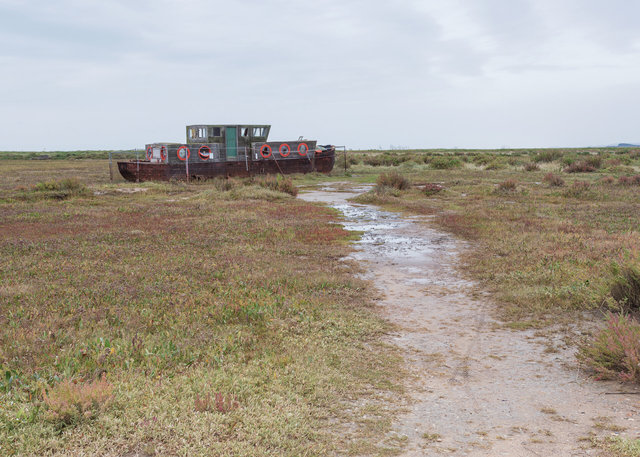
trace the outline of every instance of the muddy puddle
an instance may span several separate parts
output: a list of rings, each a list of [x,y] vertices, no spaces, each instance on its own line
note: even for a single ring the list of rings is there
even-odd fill
[[[366,186],[345,187],[344,182],[301,194],[298,198],[328,204],[343,213],[345,229],[364,232],[352,257],[364,265],[367,279],[371,279],[385,296],[379,303],[384,317],[396,325],[396,332],[389,337],[403,352],[409,376],[406,382],[409,400],[405,411],[394,424],[394,440],[405,443],[401,456],[451,455],[482,456],[566,456],[599,455],[591,445],[590,437],[619,436],[640,439],[640,395],[619,393],[623,390],[633,390],[615,383],[594,382],[578,369],[575,360],[575,348],[564,343],[566,334],[556,329],[539,331],[511,331],[492,318],[494,309],[489,297],[479,292],[474,283],[464,279],[456,268],[461,251],[472,247],[429,225],[429,218],[407,216],[382,210],[374,206],[351,203],[348,199],[367,190]]]

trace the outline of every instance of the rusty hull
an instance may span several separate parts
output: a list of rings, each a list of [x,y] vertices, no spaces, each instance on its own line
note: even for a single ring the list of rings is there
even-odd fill
[[[189,179],[208,179],[218,177],[246,177],[263,174],[283,174],[316,172],[329,173],[333,168],[335,160],[335,152],[331,151],[324,155],[311,158],[305,158],[281,160],[235,161],[204,163],[189,163]],[[134,182],[153,181],[186,180],[187,176],[185,164],[152,163],[148,161],[140,161],[133,160],[118,162],[118,167],[121,174],[126,180]]]

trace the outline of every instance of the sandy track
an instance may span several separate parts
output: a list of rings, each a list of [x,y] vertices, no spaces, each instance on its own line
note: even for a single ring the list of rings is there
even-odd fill
[[[344,213],[346,229],[364,231],[363,237],[353,257],[365,265],[368,275],[385,295],[380,304],[383,315],[397,326],[397,332],[390,338],[402,349],[411,377],[406,381],[410,399],[406,412],[394,425],[395,433],[406,442],[403,456],[439,455],[498,456],[565,456],[598,455],[586,439],[592,432],[599,436],[615,434],[638,438],[640,433],[640,395],[609,394],[630,389],[615,383],[592,382],[575,365],[574,348],[565,346],[562,332],[510,331],[492,319],[492,305],[488,297],[476,296],[474,284],[464,280],[456,270],[459,254],[468,246],[448,235],[430,227],[426,218],[410,218],[383,211],[373,206],[352,204],[346,201],[358,192],[336,192],[326,186],[323,190],[301,195],[305,200],[326,202]]]

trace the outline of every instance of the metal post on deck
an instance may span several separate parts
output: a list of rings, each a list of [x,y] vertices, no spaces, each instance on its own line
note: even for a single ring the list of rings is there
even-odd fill
[[[343,146],[344,162],[344,169],[346,175],[347,169],[347,159],[346,150],[346,146]]]
[[[186,177],[188,183],[189,181],[189,162],[190,154],[187,153],[186,162],[185,160],[186,166]]]
[[[138,150],[136,147],[135,151],[136,153],[137,171],[136,178],[136,182],[139,182],[139,161]]]
[[[110,181],[113,181],[112,161],[112,153],[113,152],[109,151],[109,161],[110,177]]]

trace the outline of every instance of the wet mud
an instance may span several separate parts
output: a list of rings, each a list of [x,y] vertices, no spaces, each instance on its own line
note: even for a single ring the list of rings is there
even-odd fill
[[[406,381],[409,401],[394,425],[395,440],[404,443],[402,456],[454,455],[467,456],[565,456],[598,455],[599,450],[591,445],[591,437],[618,436],[640,439],[640,395],[618,393],[631,388],[612,382],[595,382],[579,369],[575,359],[575,346],[565,343],[566,334],[556,329],[517,331],[510,330],[494,319],[494,303],[456,269],[461,252],[472,247],[434,228],[427,217],[413,217],[382,210],[374,206],[351,203],[348,199],[368,189],[362,186],[347,189],[343,182],[338,188],[331,185],[299,195],[303,200],[322,202],[339,210],[343,215],[345,229],[364,232],[352,257],[364,265],[367,279],[371,279],[384,295],[379,304],[384,317],[395,324],[396,331],[389,339],[402,350],[409,375]]]

